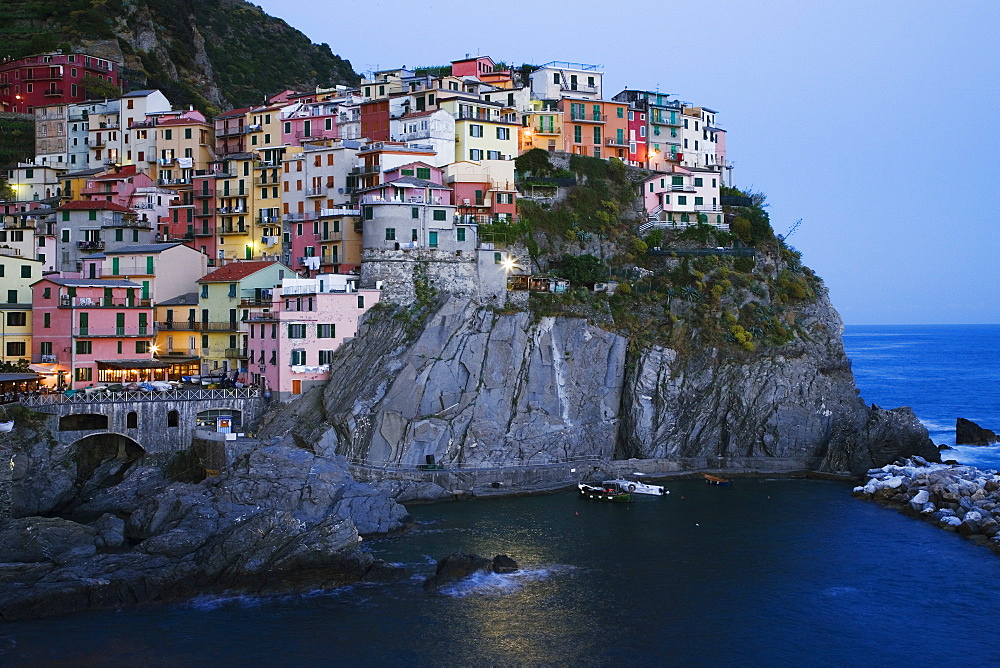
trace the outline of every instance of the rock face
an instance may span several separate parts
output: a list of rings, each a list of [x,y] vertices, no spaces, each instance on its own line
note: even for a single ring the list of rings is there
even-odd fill
[[[308,427],[302,426],[303,406],[276,417],[263,431],[275,435],[291,433],[302,443],[324,443],[352,461],[378,467],[423,465],[429,455],[444,466],[504,466],[545,463],[578,457],[667,459],[690,468],[731,466],[801,468],[859,472],[912,453],[937,461],[938,453],[910,409],[885,410],[860,400],[840,338],[842,323],[824,295],[803,310],[802,324],[810,334],[770,354],[736,356],[709,349],[686,355],[667,348],[630,349],[627,339],[576,318],[543,318],[534,323],[529,312],[501,315],[460,298],[450,298],[422,324],[385,314],[369,319],[356,339],[343,348],[325,393],[310,397]]]
[[[981,427],[975,422],[962,418],[957,418],[956,425],[956,445],[963,445],[963,444],[984,446],[994,444],[998,442],[998,437],[993,431]]]
[[[359,534],[383,534],[403,529],[410,520],[404,508],[373,488],[352,479],[342,457],[315,454],[290,444],[275,444],[254,449],[220,477],[197,484],[170,483],[142,468],[134,470],[120,486],[120,493],[92,498],[87,512],[109,510],[91,526],[67,520],[30,517],[7,520],[0,527],[0,619],[24,618],[174,599],[223,589],[256,592],[334,586],[368,577],[381,581],[400,574],[359,549]],[[123,519],[116,515],[124,504],[129,509]],[[143,490],[137,501],[133,491]]]

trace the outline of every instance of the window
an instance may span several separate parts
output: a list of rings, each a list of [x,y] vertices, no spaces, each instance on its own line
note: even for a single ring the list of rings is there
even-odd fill
[[[677,198],[677,204],[680,205],[686,205],[687,203],[687,196],[679,195]]]
[[[7,312],[6,321],[6,326],[13,326],[22,327],[27,325],[27,316],[26,312],[16,311]]]
[[[411,207],[411,218],[416,219],[420,218],[419,217],[419,208],[417,207]]]
[[[498,160],[502,159],[500,151],[494,151],[490,150],[492,151],[487,151],[487,160]]]
[[[456,240],[460,242],[466,241],[466,229],[461,227],[456,229]]]
[[[697,177],[695,178],[694,179],[694,186],[697,187],[702,187],[703,185],[703,178]]]
[[[20,273],[22,278],[31,278],[31,267],[28,265],[22,265]]]
[[[365,299],[364,295],[359,295],[357,298],[358,309],[364,309],[365,307]]]
[[[135,342],[135,353],[141,354],[148,353],[150,348],[150,342],[146,341],[139,340]]]
[[[582,143],[582,126],[578,125],[574,125],[574,143]]]
[[[385,241],[393,241],[396,239],[395,232],[395,228],[386,228],[385,233]]]
[[[167,415],[167,428],[175,428],[179,426],[179,413],[175,410],[170,410]]]
[[[374,208],[370,206],[366,206],[364,209],[364,220],[373,220],[373,214]]]
[[[201,298],[208,298],[208,291],[209,287],[208,284],[203,284],[201,288],[201,295],[200,293]]]
[[[411,241],[415,243],[418,239],[418,231],[416,228],[412,228],[414,229],[411,229]]]
[[[646,137],[646,127],[644,126],[642,126],[639,128],[640,132],[640,137]]]
[[[601,127],[596,125],[593,129],[593,140],[595,145],[601,145]]]
[[[76,354],[91,354],[92,350],[92,341],[77,341],[76,343],[75,350]]]
[[[332,361],[335,351],[331,350],[319,350],[319,365],[330,365]]]
[[[44,313],[43,316],[43,328],[51,328],[51,314],[49,313]]]
[[[426,180],[430,180],[431,176],[431,172],[430,168],[416,168],[416,177],[420,179]]]
[[[502,262],[502,253],[498,252],[494,253],[494,263],[497,264],[501,264]]]
[[[469,128],[469,132],[471,137],[483,137],[483,126],[478,124],[470,124]]]
[[[26,353],[26,342],[6,342],[6,356],[24,356]]]
[[[475,161],[479,161],[483,159],[483,151],[479,149],[470,149],[470,160]]]
[[[125,231],[119,228],[115,230],[115,241],[123,241],[123,232]]]
[[[317,338],[336,338],[335,329],[335,324],[329,323],[325,324],[317,324]]]
[[[52,355],[52,342],[40,342],[40,355]]]
[[[7,295],[7,302],[13,304],[18,302],[18,295],[17,290],[8,290]]]
[[[694,203],[696,206],[699,205],[703,205],[704,203],[704,198],[702,197],[695,197],[694,199]]]
[[[75,371],[75,380],[78,381],[84,381],[84,382],[92,380],[92,368],[76,368]]]
[[[510,129],[506,127],[498,127],[496,129],[497,139],[502,140],[509,140],[510,136]]]
[[[433,210],[433,220],[438,221],[443,221],[447,220],[447,210]]]
[[[172,138],[172,130],[168,129],[164,130],[164,139],[167,140],[171,140]]]
[[[617,111],[617,118],[624,118],[624,108],[620,107],[618,107],[616,111]]]
[[[438,232],[434,231],[430,231],[428,234],[429,238],[429,245],[432,249],[438,247]]]
[[[61,234],[63,243],[68,243],[70,240],[70,229],[63,229]],[[68,220],[68,212],[64,212],[64,220]]]
[[[288,324],[288,338],[293,339],[302,339],[306,337],[306,324]]]

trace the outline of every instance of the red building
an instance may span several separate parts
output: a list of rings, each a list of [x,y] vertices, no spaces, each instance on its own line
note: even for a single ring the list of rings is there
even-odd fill
[[[390,112],[388,99],[380,99],[361,103],[360,107],[361,111],[361,136],[372,142],[390,141]]]
[[[120,74],[120,63],[83,54],[66,54],[55,52],[30,56],[0,63],[0,112],[32,113],[36,106],[81,102],[88,99],[84,77],[89,75],[109,82],[121,88],[126,85]]]

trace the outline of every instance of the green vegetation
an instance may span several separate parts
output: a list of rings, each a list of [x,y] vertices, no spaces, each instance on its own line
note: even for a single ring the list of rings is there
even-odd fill
[[[422,66],[414,68],[414,72],[416,76],[425,76],[438,77],[451,76],[452,72],[452,66],[450,65],[426,66]]]
[[[573,286],[587,286],[597,282],[607,281],[609,276],[609,267],[598,258],[590,254],[576,255],[564,254],[558,268],[551,270],[554,275],[570,281]]]
[[[145,87],[161,89],[176,106],[191,104],[210,115],[220,111],[211,101],[211,87],[218,87],[229,106],[244,106],[261,103],[266,97],[287,88],[356,84],[358,79],[349,62],[335,55],[327,44],[316,44],[281,20],[265,14],[260,8],[243,0],[0,0],[0,39],[4,40],[0,55],[15,57],[59,49],[93,50],[93,42],[103,42],[97,53],[108,55],[109,45],[120,48],[130,66],[146,77]],[[137,50],[135,35],[153,31],[161,48],[147,52]],[[198,44],[203,44],[211,67],[211,76],[196,52]]]
[[[118,86],[104,79],[100,79],[92,75],[88,74],[83,77],[82,82],[86,90],[87,98],[92,100],[99,99],[113,99],[121,96],[121,91]]]
[[[0,168],[11,167],[20,161],[24,161],[34,156],[35,152],[35,124],[32,116],[26,114],[0,113]],[[0,192],[0,200],[5,198]]]

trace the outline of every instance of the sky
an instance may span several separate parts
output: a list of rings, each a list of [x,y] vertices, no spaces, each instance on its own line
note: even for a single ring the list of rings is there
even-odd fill
[[[625,5],[590,0],[480,4],[457,0],[431,0],[426,3],[378,0],[350,6],[309,0],[256,0],[263,10],[288,22],[317,42],[326,42],[357,71],[445,64],[472,53],[516,64],[558,60],[603,65],[605,98],[627,88],[657,90],[718,111],[717,119],[725,129],[735,185],[766,193],[774,231],[782,235],[801,217],[801,225],[788,241],[823,279],[846,324],[1000,324],[1000,272],[995,268],[1000,250],[1000,186],[995,185],[1000,139],[999,127],[1000,0],[716,0],[712,2],[660,2]]]

